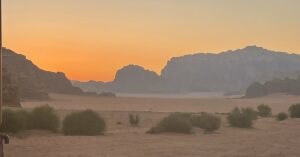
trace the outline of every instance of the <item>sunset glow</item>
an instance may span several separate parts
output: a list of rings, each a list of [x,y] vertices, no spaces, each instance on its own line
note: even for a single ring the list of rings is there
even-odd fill
[[[4,25],[3,33],[4,46],[26,56],[41,68],[52,71],[62,71],[71,79],[108,81],[113,80],[116,70],[128,64],[137,64],[160,73],[160,71],[171,57],[200,52],[218,52],[231,49],[236,49],[255,44],[267,48],[295,53],[300,52],[300,27],[299,10],[300,0],[253,0],[249,1],[243,0],[189,0],[185,1],[165,0],[149,0],[145,1],[137,0],[18,0],[3,0]]]

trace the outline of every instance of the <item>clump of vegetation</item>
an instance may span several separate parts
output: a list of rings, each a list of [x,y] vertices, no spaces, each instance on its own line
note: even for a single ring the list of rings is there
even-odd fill
[[[266,95],[269,93],[267,93],[264,85],[258,82],[256,82],[252,84],[247,88],[245,96],[247,98],[252,98],[261,97]]]
[[[154,127],[149,130],[148,133],[154,134],[166,132],[183,133],[187,134],[192,132],[192,126],[190,118],[190,114],[180,113],[173,113],[166,117]]]
[[[55,110],[51,107],[47,105],[43,106],[34,108],[32,112],[29,114],[29,118],[28,123],[30,129],[37,129],[42,130],[57,131],[57,130],[59,126],[59,119],[55,112]]]
[[[21,109],[22,110],[18,110],[16,111],[17,115],[21,118],[19,119],[22,119],[22,123],[23,127],[24,130],[29,129],[29,125],[30,123],[29,122],[30,118],[29,120],[30,114],[31,113],[25,110]]]
[[[200,128],[205,130],[207,132],[211,132],[219,129],[221,125],[221,119],[218,117],[212,114],[206,113],[202,113],[199,115],[193,115],[191,118],[192,125]]]
[[[136,115],[130,114],[129,117],[129,121],[132,126],[136,126],[139,125],[140,120],[138,115]]]
[[[257,119],[257,112],[251,108],[245,108],[239,109],[241,108],[234,108],[229,114],[227,118],[231,126],[236,127],[247,128],[252,127],[253,123],[254,120]]]
[[[262,104],[257,107],[258,113],[259,116],[264,117],[268,117],[272,115],[272,111],[271,113],[272,110],[269,106]]]
[[[294,104],[296,105],[292,105],[289,109],[290,116],[293,118],[300,118],[300,104]]]
[[[15,111],[7,109],[3,110],[3,122],[1,127],[1,131],[3,132],[16,133],[21,131],[25,129],[26,129],[26,117],[23,116],[23,112],[19,111]]]
[[[277,114],[276,118],[278,121],[282,121],[287,119],[288,118],[288,114],[287,114],[283,112],[282,112],[278,114]]]
[[[63,131],[65,135],[81,135],[92,136],[99,135],[103,134],[106,128],[106,124],[103,118],[97,113],[91,110],[85,110],[87,111],[76,112],[71,114],[66,117],[63,123]]]

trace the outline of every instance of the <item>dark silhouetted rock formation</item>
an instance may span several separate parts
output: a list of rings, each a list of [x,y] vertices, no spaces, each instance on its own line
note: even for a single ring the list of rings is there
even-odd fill
[[[47,71],[42,71],[38,73],[39,78],[44,82],[47,92],[52,93],[72,94],[81,94],[83,93],[81,89],[73,86],[70,80],[68,80],[64,73],[59,72],[55,73]]]
[[[3,48],[3,65],[10,75],[16,84],[18,88],[18,92],[21,99],[49,99],[48,93],[51,92],[55,93],[74,94],[80,94],[83,92],[79,88],[72,86],[71,82],[69,81],[63,73],[56,73],[45,71],[39,68],[35,65],[23,55],[18,54],[8,49]]]

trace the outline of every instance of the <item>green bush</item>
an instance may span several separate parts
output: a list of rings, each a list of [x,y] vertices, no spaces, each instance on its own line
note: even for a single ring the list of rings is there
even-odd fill
[[[282,121],[287,119],[288,118],[288,114],[287,114],[283,112],[282,112],[278,114],[277,114],[276,118],[278,121]]]
[[[66,117],[63,123],[63,131],[65,135],[82,135],[91,136],[100,135],[104,133],[106,126],[106,124],[104,120],[99,114],[95,112],[90,110],[85,110],[87,111],[76,112],[71,114]]]
[[[155,134],[165,132],[183,133],[188,134],[186,133],[191,133],[192,129],[192,125],[190,119],[190,114],[178,113],[172,113],[167,117],[165,118],[154,127],[149,130],[148,133]]]
[[[257,119],[257,112],[251,108],[244,108],[240,109],[238,108],[234,108],[229,114],[227,118],[231,126],[236,127],[247,128],[252,127],[253,123],[254,120]]]
[[[29,129],[37,129],[42,130],[57,131],[57,130],[59,126],[59,119],[54,110],[54,109],[47,105],[45,106],[37,107],[33,109],[33,110],[29,115],[29,119],[28,123]]]
[[[272,115],[271,111],[273,110],[268,106],[263,104],[262,104],[257,107],[258,111],[258,115],[262,117],[268,117]]]
[[[131,125],[136,126],[139,124],[140,120],[139,121],[139,116],[137,115],[130,114],[129,117],[129,121]]]
[[[30,113],[25,110],[21,109],[23,110],[18,110],[16,111],[17,115],[21,118],[19,119],[23,119],[22,120],[23,129],[25,130],[29,128],[29,121]]]
[[[293,118],[300,118],[300,104],[294,104],[296,105],[292,105],[289,109],[290,116]]]
[[[3,122],[1,127],[1,131],[3,132],[16,133],[21,131],[25,129],[26,129],[26,118],[28,117],[23,116],[23,112],[19,111],[15,111],[7,109],[6,109],[4,110],[3,111]]]
[[[191,121],[193,126],[198,127],[205,130],[207,132],[209,132],[214,131],[219,129],[221,125],[221,119],[218,117],[212,114],[204,113],[199,114],[201,115],[194,115],[191,117]]]

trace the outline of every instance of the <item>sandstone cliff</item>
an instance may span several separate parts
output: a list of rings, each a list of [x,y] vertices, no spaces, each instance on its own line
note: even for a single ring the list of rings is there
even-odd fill
[[[21,99],[49,99],[48,93],[53,92],[53,93],[76,94],[80,94],[83,92],[79,88],[72,86],[71,82],[69,81],[63,73],[56,73],[45,71],[41,69],[35,65],[23,55],[14,52],[8,49],[3,48],[3,66],[8,72],[11,76],[13,81],[16,82],[18,89],[18,93]]]
[[[200,53],[171,58],[161,72],[161,76],[149,70],[146,70],[139,66],[130,65],[122,68],[116,74],[115,80],[109,83],[95,82],[88,82],[83,85],[79,82],[77,82],[77,86],[81,87],[87,91],[89,91],[88,87],[94,86],[93,90],[102,91],[109,91],[125,93],[131,92],[146,93],[179,93],[202,92],[222,92],[245,91],[248,86],[254,82],[264,82],[276,78],[295,77],[300,74],[300,55],[274,51],[255,46],[249,46],[242,49],[217,53]]]

